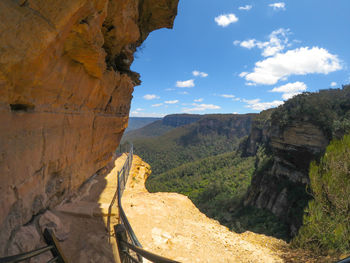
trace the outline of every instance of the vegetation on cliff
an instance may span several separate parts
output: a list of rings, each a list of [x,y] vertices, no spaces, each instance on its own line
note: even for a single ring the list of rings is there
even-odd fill
[[[350,242],[349,238],[350,234],[350,133],[340,140],[333,140],[327,148],[325,155],[322,157],[319,163],[313,162],[310,167],[310,188],[314,199],[310,202],[305,212],[303,225],[300,230],[298,235],[293,241],[293,245],[325,253],[333,252],[334,253],[350,253]]]
[[[339,138],[348,130],[350,130],[350,85],[346,85],[341,89],[327,89],[314,93],[306,92],[291,99],[285,102],[285,104],[272,113],[271,118],[273,124],[278,124],[281,128],[285,127],[293,121],[304,121],[309,122],[321,128],[325,135],[330,139],[335,136]]]

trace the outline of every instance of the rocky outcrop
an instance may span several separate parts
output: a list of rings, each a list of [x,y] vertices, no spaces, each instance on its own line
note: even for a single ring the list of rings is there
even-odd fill
[[[306,187],[309,182],[308,173],[310,162],[317,159],[324,151],[329,142],[327,138],[319,127],[309,122],[294,121],[282,128],[278,124],[268,120],[262,121],[258,119],[253,123],[250,135],[241,148],[244,149],[243,153],[247,156],[258,155],[258,160],[255,174],[253,177],[251,185],[245,200],[245,205],[250,205],[269,210],[284,221],[290,225],[290,232],[294,236],[302,223],[302,213],[310,197],[306,192]],[[265,152],[263,155],[258,153],[259,146],[263,148]]]
[[[151,31],[163,27],[171,28],[177,11],[178,0],[75,0],[66,1],[45,0],[2,0],[0,5],[0,118],[2,123],[0,130],[0,255],[8,255],[8,240],[13,240],[17,232],[36,215],[55,205],[64,198],[74,192],[84,181],[107,163],[118,145],[124,130],[127,126],[131,99],[134,86],[140,84],[139,75],[130,70],[134,52]]]

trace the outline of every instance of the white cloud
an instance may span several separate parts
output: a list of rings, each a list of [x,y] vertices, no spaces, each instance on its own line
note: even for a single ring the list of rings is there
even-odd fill
[[[242,72],[238,75],[241,77],[244,77],[248,74],[250,73],[247,72]]]
[[[165,89],[165,91],[174,91],[176,89],[172,88],[169,88]]]
[[[240,42],[240,46],[248,49],[251,49],[257,45],[256,42],[256,40],[255,39],[252,39],[248,40]]]
[[[179,93],[177,94],[186,95],[190,94],[186,91],[182,91],[184,92],[177,92]]]
[[[203,98],[198,98],[200,99],[195,99],[194,102],[202,102],[203,100]]]
[[[160,97],[154,94],[147,94],[142,97],[146,100],[148,100],[159,99]]]
[[[270,91],[273,92],[290,93],[301,91],[306,91],[307,87],[305,83],[301,82],[297,81],[299,82],[290,83],[277,87],[274,88]]]
[[[159,107],[163,105],[163,103],[160,103],[151,105],[153,107]]]
[[[331,82],[330,86],[333,87],[337,86],[337,83],[335,82]]]
[[[248,11],[251,9],[252,9],[252,5],[244,5],[246,6],[241,6],[237,9],[241,10]]]
[[[244,48],[251,49],[255,47],[256,47],[263,50],[262,55],[266,57],[270,56],[274,56],[276,54],[281,52],[287,46],[289,46],[288,41],[288,35],[290,34],[290,30],[288,29],[280,28],[280,29],[273,31],[269,36],[269,40],[264,42],[260,41],[258,41],[255,39],[251,39],[243,41],[237,41],[239,40],[233,41],[234,45],[239,45]]]
[[[175,104],[179,102],[179,100],[169,100],[171,101],[166,101],[163,103],[170,104]]]
[[[204,78],[208,76],[208,74],[204,72],[201,72],[196,70],[191,73],[195,76],[199,76]]]
[[[239,45],[241,42],[242,41],[236,40],[232,43],[235,45]]]
[[[139,112],[133,111],[130,116],[133,117],[163,117],[167,114],[161,113],[155,113]]]
[[[183,81],[177,81],[176,83],[176,87],[184,88],[188,87],[187,88],[193,87],[195,86],[194,81],[194,79],[189,79],[191,80]]]
[[[235,96],[236,95],[228,94],[221,94],[220,96],[224,98],[234,98]]]
[[[275,2],[277,3],[269,4],[270,8],[271,6],[274,10],[278,11],[279,10],[286,10],[285,3],[283,2]]]
[[[297,81],[299,82],[290,83],[277,87],[276,87],[269,91],[272,92],[278,92],[283,93],[282,98],[285,100],[287,100],[295,96],[295,95],[302,94],[300,93],[307,90],[307,87],[305,83],[301,82]]]
[[[212,110],[216,109],[220,109],[221,107],[216,105],[210,104],[200,104],[195,103],[191,104],[194,107],[190,108],[183,108],[183,112],[188,112],[199,111]]]
[[[239,20],[235,14],[223,14],[225,15],[221,15],[214,18],[215,21],[219,26],[226,27],[232,23],[234,23],[238,21]]]
[[[283,100],[288,100],[297,95],[301,94],[301,92],[296,92],[292,93],[286,93],[282,95]]]
[[[261,102],[261,100],[260,99],[256,99],[250,100],[243,99],[243,103],[244,102],[247,104],[246,107],[251,109],[260,111],[271,108],[276,107],[283,104],[285,102],[276,100],[271,102]]]
[[[260,84],[271,85],[275,84],[281,79],[285,80],[292,75],[303,75],[316,73],[323,74],[327,74],[342,69],[341,63],[337,56],[329,53],[326,49],[315,47],[312,48],[306,47],[296,49],[287,51],[286,53],[279,53],[274,56],[261,61],[256,62],[255,67],[253,72],[247,74],[243,72],[239,75],[244,77],[249,82]]]

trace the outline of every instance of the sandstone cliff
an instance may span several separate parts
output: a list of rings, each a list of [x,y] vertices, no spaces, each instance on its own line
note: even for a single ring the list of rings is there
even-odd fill
[[[17,230],[38,214],[55,205],[65,197],[73,193],[84,181],[107,163],[118,145],[123,132],[127,125],[133,86],[140,84],[139,75],[130,70],[134,52],[151,31],[164,27],[171,28],[177,11],[177,0],[1,0],[0,5],[0,115],[1,123],[0,136],[0,256],[6,255]]]
[[[289,224],[291,236],[295,235],[302,223],[303,210],[311,196],[305,191],[310,179],[308,175],[310,162],[319,158],[324,152],[333,136],[342,136],[350,127],[350,86],[346,86],[341,90],[325,90],[318,93],[299,95],[278,108],[262,112],[253,122],[250,135],[240,147],[245,156],[258,155],[256,170],[249,190],[245,200],[245,205],[250,205],[269,210]]]

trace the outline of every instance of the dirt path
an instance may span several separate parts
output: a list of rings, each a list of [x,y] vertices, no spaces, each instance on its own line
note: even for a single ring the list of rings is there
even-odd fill
[[[117,188],[117,176],[118,172],[123,166],[126,159],[126,154],[123,154],[109,165],[105,170],[84,184],[77,194],[75,198],[68,200],[61,205],[55,208],[52,212],[59,218],[63,225],[69,227],[69,234],[67,239],[61,243],[62,248],[69,262],[80,263],[104,263],[119,262],[119,258],[113,231],[113,225],[118,224],[117,202],[111,214],[110,220],[111,230],[110,235],[107,230],[108,216],[108,208]]]
[[[286,262],[281,256],[280,248],[286,246],[285,242],[277,239],[248,232],[241,234],[234,233],[214,220],[210,219],[200,212],[186,196],[174,193],[149,193],[145,188],[144,184],[150,172],[150,167],[135,155],[130,176],[122,200],[124,209],[135,232],[144,248],[163,256],[185,263],[202,262]]]

